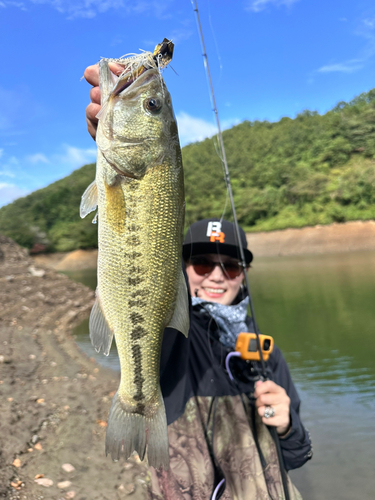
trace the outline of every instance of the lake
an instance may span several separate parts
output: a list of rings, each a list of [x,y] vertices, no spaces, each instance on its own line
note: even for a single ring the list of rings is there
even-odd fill
[[[304,500],[373,500],[375,496],[375,340],[374,332],[375,306],[375,252],[357,252],[351,253],[292,257],[256,258],[249,275],[256,315],[262,333],[272,335],[287,360],[302,402],[301,411],[303,422],[311,433],[314,450],[314,458],[300,469],[290,473],[292,479],[301,492]],[[107,366],[119,369],[117,354],[112,350],[109,357],[96,354],[88,341],[88,319],[75,330],[78,343],[83,350]],[[97,284],[95,271],[81,271],[67,275],[94,288]]]

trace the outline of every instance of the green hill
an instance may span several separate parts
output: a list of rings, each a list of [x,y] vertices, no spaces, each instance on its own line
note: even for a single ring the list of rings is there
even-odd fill
[[[246,121],[224,132],[224,139],[239,222],[248,231],[269,230],[345,221],[375,218],[375,89],[357,97],[349,103],[341,102],[324,116],[306,110],[294,119],[284,118],[276,123]],[[65,178],[14,202],[0,209],[0,232],[14,239],[22,245],[30,248],[37,242],[47,244],[50,250],[61,251],[96,246],[96,226],[91,223],[92,217],[81,220],[78,213],[81,194],[94,178],[95,165],[86,165]],[[226,193],[221,164],[217,152],[216,138],[183,147],[187,211],[186,216],[187,225],[200,218],[222,215],[226,197]],[[229,203],[224,216],[230,218]]]

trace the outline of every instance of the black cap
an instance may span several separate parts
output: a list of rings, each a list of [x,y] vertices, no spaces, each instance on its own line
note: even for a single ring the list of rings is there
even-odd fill
[[[199,221],[191,225],[187,231],[183,244],[183,258],[186,260],[195,255],[201,255],[209,253],[218,253],[222,255],[227,255],[241,261],[238,242],[234,224],[228,221],[214,218],[210,218]],[[247,248],[247,242],[245,234],[240,226],[241,243],[244,251],[246,264],[249,265],[253,259],[253,255]]]

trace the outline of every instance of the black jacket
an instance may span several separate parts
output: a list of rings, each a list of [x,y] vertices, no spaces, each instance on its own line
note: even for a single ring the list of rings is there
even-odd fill
[[[191,308],[189,337],[186,339],[182,334],[171,329],[166,329],[163,340],[161,356],[160,381],[165,404],[168,424],[172,423],[184,413],[186,403],[193,396],[223,396],[253,393],[258,367],[256,363],[249,363],[239,358],[231,358],[230,370],[237,381],[236,385],[231,381],[225,369],[225,360],[228,350],[219,342],[216,323],[202,307],[199,305]],[[287,364],[279,349],[275,346],[266,365],[269,378],[285,389],[291,401],[290,407],[292,427],[286,438],[279,439],[284,459],[285,469],[290,470],[302,466],[312,455],[312,449],[309,435],[303,426],[299,415],[300,401],[296,390],[291,378]],[[253,331],[251,319],[248,318],[249,331]]]

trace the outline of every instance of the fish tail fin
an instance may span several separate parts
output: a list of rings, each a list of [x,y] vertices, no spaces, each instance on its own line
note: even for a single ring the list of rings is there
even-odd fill
[[[165,470],[169,470],[169,445],[168,436],[166,415],[163,398],[159,389],[159,403],[157,412],[150,418],[146,418],[146,426],[148,433],[148,450],[147,448],[148,463],[155,468],[159,468],[162,466]]]
[[[118,460],[122,456],[127,460],[134,451],[137,452],[141,460],[143,460],[147,450],[148,464],[157,468],[163,467],[167,471],[169,467],[169,451],[166,416],[163,399],[160,392],[159,399],[160,399],[157,412],[150,418],[140,414],[127,412],[122,403],[117,391],[113,399],[109,415],[106,437],[106,455],[110,454],[113,460]]]

